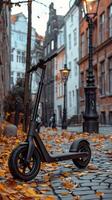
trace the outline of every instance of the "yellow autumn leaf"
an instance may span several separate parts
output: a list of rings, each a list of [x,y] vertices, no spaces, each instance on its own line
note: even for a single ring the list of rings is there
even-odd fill
[[[37,194],[37,192],[34,192],[36,191],[32,188],[28,188],[26,189],[25,187],[25,189],[21,191],[24,193],[25,197],[30,197],[31,198],[32,197],[36,199],[34,200],[39,200],[43,199],[43,194]],[[45,199],[45,198],[44,197],[44,199]]]
[[[65,196],[69,194],[69,192],[61,192],[60,194],[63,196]]]
[[[44,199],[47,200],[56,200],[56,198],[52,196],[48,196]]]
[[[29,189],[25,189],[24,192],[26,196],[33,196],[37,195],[33,188],[27,188]]]
[[[15,200],[15,197],[13,196],[9,196],[9,199],[11,200]]]
[[[80,200],[80,196],[76,196],[72,199],[75,200]]]
[[[3,191],[4,189],[4,185],[0,183],[0,191]]]
[[[16,139],[15,142],[18,143],[21,141],[18,139]]]
[[[19,190],[23,189],[23,186],[21,185],[17,185],[15,189],[18,190]]]
[[[76,172],[75,174],[79,177],[87,175],[88,172]]]
[[[4,176],[5,174],[5,170],[0,170],[0,176]]]
[[[103,197],[104,195],[104,193],[99,191],[97,191],[96,194],[97,197]]]
[[[76,185],[70,181],[69,180],[65,180],[64,182],[63,180],[63,186],[67,189],[72,190],[72,189],[77,187],[77,185]]]
[[[61,174],[65,177],[69,177],[70,173],[71,172],[64,172]]]

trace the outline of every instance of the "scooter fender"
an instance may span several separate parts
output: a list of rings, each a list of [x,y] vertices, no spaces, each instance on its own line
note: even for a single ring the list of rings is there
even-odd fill
[[[18,145],[28,145],[28,141],[23,141],[25,142],[22,142]]]
[[[80,143],[85,142],[83,143],[87,143],[87,145],[90,145],[88,141],[84,139],[80,139],[75,141],[71,144],[69,151],[70,152],[77,152],[78,147]]]

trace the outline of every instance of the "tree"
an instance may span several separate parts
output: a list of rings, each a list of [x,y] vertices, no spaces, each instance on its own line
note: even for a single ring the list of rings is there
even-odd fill
[[[5,96],[4,103],[4,112],[6,117],[8,112],[9,113],[9,117],[13,111],[14,112],[15,112],[14,124],[17,126],[18,126],[19,116],[19,114],[20,112],[24,112],[24,103],[23,105],[24,99],[24,80],[22,79],[18,79],[16,85],[11,89],[6,97]],[[11,118],[7,119],[10,120],[10,119]]]

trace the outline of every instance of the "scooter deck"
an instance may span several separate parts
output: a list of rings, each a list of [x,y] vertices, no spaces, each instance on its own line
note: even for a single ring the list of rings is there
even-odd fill
[[[52,160],[57,161],[59,161],[66,160],[80,158],[89,156],[88,155],[88,153],[86,152],[68,152],[68,153],[54,154],[55,155],[51,154],[48,156],[50,156]]]

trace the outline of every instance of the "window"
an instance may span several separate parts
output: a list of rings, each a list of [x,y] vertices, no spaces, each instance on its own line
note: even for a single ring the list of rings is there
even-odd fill
[[[52,40],[51,43],[51,50],[54,50],[54,40]]]
[[[110,111],[109,114],[109,124],[111,124],[112,126],[112,111]]]
[[[60,48],[63,44],[64,46],[64,30],[62,29],[59,30],[58,39],[58,48]]]
[[[74,46],[78,45],[77,44],[77,29],[75,28],[73,32],[74,36]]]
[[[21,63],[25,63],[25,52],[24,52],[17,50],[17,62]]]
[[[83,43],[85,43],[84,40],[84,32],[81,36],[81,57],[84,57],[85,44]]]
[[[11,78],[11,85],[14,85],[14,80],[12,79],[14,79],[12,75]]]
[[[76,77],[78,72],[77,65],[77,59],[74,59],[74,74]]]
[[[106,116],[105,111],[102,111],[101,114],[101,124],[106,124]]]
[[[109,37],[111,37],[112,35],[112,5],[110,5],[109,10]]]
[[[48,44],[48,55],[50,52],[50,44]]]
[[[11,51],[11,61],[13,61],[13,53]]]
[[[84,87],[84,72],[81,72],[80,77],[80,87]]]
[[[17,52],[17,62],[19,62],[20,64],[21,60],[21,53],[18,49]]]
[[[17,72],[17,79],[21,77],[21,73],[19,72]]]
[[[14,72],[11,72],[11,85],[14,85]]]
[[[40,41],[40,46],[43,46],[43,41]]]
[[[24,78],[25,76],[25,74],[23,73],[21,73],[21,77]]]
[[[71,91],[69,91],[69,106],[71,107],[72,106],[72,102],[70,101],[72,101],[71,96]]]
[[[109,80],[108,78],[109,82],[109,93],[112,94],[112,57],[110,58],[109,59],[109,64],[108,68],[109,72],[108,70],[109,76]]]
[[[73,89],[72,91],[72,105],[74,105],[75,98],[75,94]]]
[[[69,43],[69,49],[71,49],[71,34],[68,35]]]
[[[69,76],[71,77],[72,72],[71,63],[72,62],[69,62],[69,66],[70,72]]]
[[[51,32],[51,28],[49,24],[48,26],[48,33],[50,33]]]
[[[71,14],[71,22],[73,25],[73,14]]]
[[[86,52],[88,55],[89,51],[89,29],[87,27],[86,32]]]
[[[104,61],[100,63],[100,94],[103,95],[105,94],[105,62]]]
[[[100,43],[104,41],[104,36],[105,36],[104,32],[105,28],[105,13],[102,13],[100,16],[100,17],[99,21],[100,19],[99,24],[99,33],[100,35],[99,34],[100,38]]]
[[[58,105],[58,115],[59,123],[61,123],[62,115],[62,106],[60,105]]]
[[[22,52],[22,63],[25,63],[25,52]]]
[[[22,33],[19,33],[19,40],[22,41],[24,40],[24,37]]]

